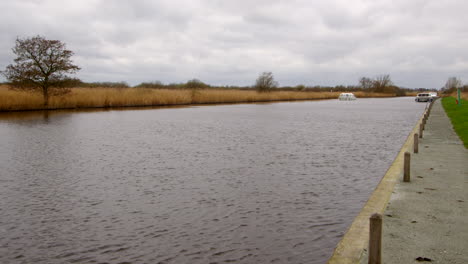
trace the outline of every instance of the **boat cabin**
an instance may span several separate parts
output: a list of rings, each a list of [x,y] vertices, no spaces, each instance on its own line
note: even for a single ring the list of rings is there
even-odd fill
[[[349,101],[356,100],[356,96],[352,93],[342,93],[340,94],[338,99],[341,101]]]

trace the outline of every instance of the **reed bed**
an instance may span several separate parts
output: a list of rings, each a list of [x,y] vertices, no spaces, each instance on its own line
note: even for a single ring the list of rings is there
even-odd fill
[[[248,90],[229,90],[225,89],[195,90],[178,90],[162,89],[140,88],[103,88],[72,88],[69,94],[62,96],[55,96],[50,98],[48,109],[92,108],[105,107],[121,107],[154,106],[186,105],[195,104],[238,103],[279,101],[333,99],[337,98],[340,92],[312,92],[290,91],[279,91],[264,93]],[[44,109],[42,95],[39,93],[34,93],[10,90],[6,85],[0,87],[0,111],[36,110],[40,110]],[[375,93],[355,92],[356,97],[391,97],[395,94],[381,94]]]
[[[418,92],[419,94],[420,92],[415,91],[413,92],[405,92],[405,95],[408,96],[417,96]]]
[[[462,91],[461,94],[461,98],[464,100],[468,100],[468,91]],[[448,96],[451,96],[455,98],[457,98],[457,93],[456,91],[449,94],[451,95]]]

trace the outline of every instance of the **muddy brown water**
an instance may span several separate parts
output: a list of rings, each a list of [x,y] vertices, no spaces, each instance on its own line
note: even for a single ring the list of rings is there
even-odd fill
[[[391,163],[424,110],[425,104],[415,103],[412,98],[360,99],[354,102],[324,101],[284,103],[205,106],[171,109],[52,113],[46,116],[24,113],[13,117],[3,114],[0,119],[0,263],[320,263],[324,263]]]

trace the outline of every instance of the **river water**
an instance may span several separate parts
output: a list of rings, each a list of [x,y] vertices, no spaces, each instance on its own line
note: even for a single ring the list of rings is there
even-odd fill
[[[0,263],[294,263],[324,263],[391,163],[424,110],[425,105],[414,102],[412,98],[360,99],[354,102],[322,101],[263,104],[249,104],[115,111],[31,113],[0,115]]]

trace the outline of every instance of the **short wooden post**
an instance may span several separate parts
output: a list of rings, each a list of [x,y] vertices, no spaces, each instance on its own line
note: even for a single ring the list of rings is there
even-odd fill
[[[379,213],[374,213],[370,218],[370,222],[369,243],[369,247],[368,264],[381,264],[381,255],[382,233],[382,217]]]
[[[414,153],[418,153],[418,133],[415,133],[414,136]]]
[[[423,136],[423,126],[424,126],[421,122],[419,129],[419,138],[422,138]]]
[[[404,172],[403,181],[406,182],[410,182],[410,162],[411,156],[409,152],[405,152],[404,155]]]

